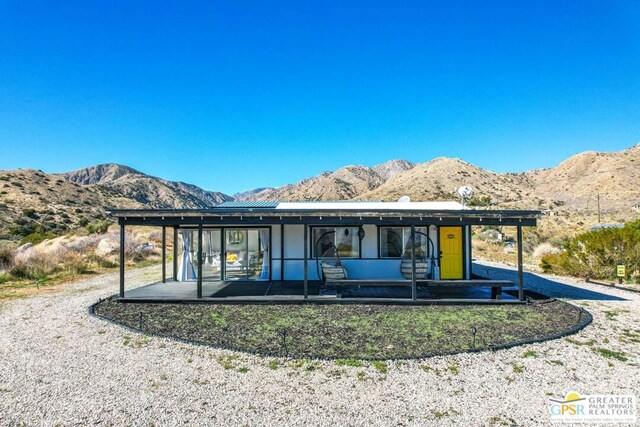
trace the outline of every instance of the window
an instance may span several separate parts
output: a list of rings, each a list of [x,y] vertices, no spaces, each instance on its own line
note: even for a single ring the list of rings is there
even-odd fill
[[[360,240],[358,235],[359,227],[312,227],[312,246],[311,250],[312,258],[316,258],[316,250],[319,258],[336,258],[337,254],[341,258],[358,258],[360,253]]]
[[[411,245],[410,241],[411,227],[380,227],[380,237],[379,241],[380,245],[380,258],[398,258],[411,256]],[[428,228],[426,227],[416,227],[415,248],[415,256],[418,258],[426,258],[428,254],[432,255],[428,250]]]

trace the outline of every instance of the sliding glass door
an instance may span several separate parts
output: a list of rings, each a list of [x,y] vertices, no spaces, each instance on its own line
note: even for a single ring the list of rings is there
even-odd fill
[[[270,280],[269,263],[269,251],[270,237],[268,228],[252,229],[242,228],[224,229],[225,259],[225,280]]]
[[[222,233],[220,229],[205,229],[203,232],[203,263],[202,268],[204,281],[216,281],[221,280],[222,262],[222,250],[221,246],[222,242],[221,237]]]

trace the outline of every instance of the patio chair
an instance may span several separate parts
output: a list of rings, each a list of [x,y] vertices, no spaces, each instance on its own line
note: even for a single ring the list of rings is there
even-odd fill
[[[431,265],[431,270],[433,270],[435,263],[433,243],[428,235],[419,231],[415,231],[415,234],[424,236],[427,240],[427,249],[426,253],[422,252],[415,256],[415,275],[417,280],[422,280],[426,279],[429,272],[429,266]],[[412,279],[413,262],[411,256],[411,247],[407,245],[403,254],[400,266],[402,275],[405,279],[410,280]],[[431,252],[432,256],[428,257]]]
[[[347,271],[341,263],[338,250],[333,243],[329,243],[321,252],[319,245],[324,237],[335,232],[336,231],[330,231],[321,235],[315,243],[316,264],[316,268],[318,276],[325,284],[327,281],[346,280],[347,278]],[[333,255],[331,258],[327,257]]]

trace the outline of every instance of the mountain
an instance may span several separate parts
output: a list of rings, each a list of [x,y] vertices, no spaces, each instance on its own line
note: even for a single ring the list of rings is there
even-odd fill
[[[244,193],[238,200],[252,200],[256,201],[269,200],[344,200],[351,199],[364,192],[374,189],[385,181],[372,168],[356,165],[342,167],[334,172],[326,172],[311,178],[304,179],[294,184],[286,185],[282,187]]]
[[[403,160],[391,160],[391,161],[372,167],[353,165],[343,167],[333,172],[325,172],[314,177],[304,179],[296,183],[277,188],[266,188],[247,191],[236,195],[237,200],[252,200],[256,201],[269,200],[348,200],[375,189],[391,178],[408,170],[415,166],[410,162]]]
[[[632,206],[640,204],[640,144],[619,152],[597,152],[589,151],[575,155],[564,161],[554,168],[535,170],[526,173],[538,196],[555,200],[563,204],[567,209],[593,209],[600,194],[602,208],[611,211],[629,210]]]
[[[142,173],[130,167],[117,164],[101,164],[99,165],[93,166],[61,174],[66,180],[82,185],[103,184],[108,184],[121,178],[128,175],[143,175]]]
[[[401,173],[402,173],[415,167],[415,164],[405,160],[395,159],[373,167],[372,170],[378,174],[382,179],[386,181]]]
[[[247,200],[252,200],[255,198],[259,197],[268,193],[276,189],[272,187],[261,187],[234,194],[232,196],[234,200],[240,200],[238,201]]]
[[[173,182],[147,175],[126,166],[111,164],[104,164],[62,174],[49,174],[42,171],[27,169],[0,171],[0,241],[15,241],[35,231],[59,233],[103,219],[105,208],[111,207],[124,208],[193,208],[208,207],[233,198],[222,193],[206,191],[194,185],[181,182]]]
[[[58,233],[104,218],[105,207],[132,208],[196,208],[212,206],[227,200],[378,200],[393,201],[406,194],[416,201],[458,199],[456,189],[463,185],[472,185],[475,197],[489,198],[493,208],[552,209],[581,213],[594,213],[598,193],[603,211],[617,214],[630,213],[633,206],[640,206],[640,144],[619,152],[583,152],[573,156],[554,167],[519,173],[498,173],[484,169],[460,159],[442,157],[416,164],[403,160],[394,160],[375,166],[350,165],[277,188],[258,188],[231,196],[204,190],[194,185],[150,176],[127,166],[112,164],[99,165],[61,174],[51,174],[28,169],[0,171],[0,240],[16,240],[35,230]]]
[[[629,212],[632,206],[640,205],[640,144],[620,152],[583,152],[571,157],[555,167],[519,173],[498,173],[479,167],[460,159],[441,157],[428,162],[415,164],[402,160],[393,160],[373,167],[359,166],[349,166],[278,188],[258,189],[236,195],[238,200],[339,200],[348,199],[393,201],[406,194],[417,201],[457,199],[456,189],[463,185],[471,185],[477,197],[488,197],[494,207],[504,208],[574,210],[588,210],[592,212],[595,208],[597,195],[600,194],[603,211],[616,212]]]
[[[127,166],[115,164],[103,164],[61,174],[66,180],[85,186],[99,185],[111,189],[124,197],[138,202],[149,208],[200,208],[209,207],[228,200],[233,200],[230,196],[217,192],[206,191],[194,185],[181,182],[168,181],[163,179],[147,175]]]
[[[425,163],[421,163],[406,171],[393,176],[383,184],[371,191],[358,195],[358,199],[394,201],[406,194],[414,200],[449,200],[458,198],[456,189],[464,185],[471,185],[477,195],[489,196],[492,201],[503,204],[508,204],[530,198],[529,206],[537,204],[533,191],[526,177],[522,174],[499,174],[476,166],[457,158],[440,157]]]

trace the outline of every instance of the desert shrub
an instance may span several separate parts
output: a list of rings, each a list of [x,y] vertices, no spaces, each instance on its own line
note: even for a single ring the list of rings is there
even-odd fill
[[[559,253],[550,253],[543,256],[540,265],[544,271],[571,275],[576,276],[602,279],[615,277],[617,263],[621,263],[625,265],[630,276],[634,277],[640,269],[640,220],[628,223],[622,228],[612,228],[586,232],[566,241],[563,246],[563,251]]]
[[[81,227],[86,227],[89,223],[88,219],[87,219],[84,217],[80,217],[78,220],[78,225]]]
[[[24,225],[20,224],[15,224],[10,226],[8,230],[10,234],[14,236],[25,237],[32,233],[37,232],[38,225],[32,222],[30,223],[25,223]]]
[[[544,242],[540,244],[533,250],[532,255],[537,258],[540,258],[548,254],[554,253],[558,253],[559,249],[548,242]]]
[[[18,217],[14,220],[14,224],[20,225],[24,225],[29,223],[30,221],[28,218],[24,217]]]
[[[101,239],[105,237],[102,235],[92,234],[78,239],[68,244],[67,245],[67,249],[74,252],[88,254],[93,252],[98,245]]]
[[[32,251],[27,255],[16,257],[14,266],[10,269],[10,274],[15,277],[26,279],[38,280],[42,280],[48,276],[60,270],[60,254],[56,253],[43,253],[35,251]]]
[[[40,230],[32,233],[24,237],[20,241],[20,245],[23,245],[27,243],[30,243],[34,245],[41,243],[45,240],[55,238],[55,234],[49,231]]]
[[[155,246],[151,244],[145,239],[131,232],[127,232],[125,238],[125,258],[134,262],[139,262],[144,260],[155,253]],[[115,232],[113,238],[117,240],[120,237],[115,237],[116,233]]]
[[[104,268],[114,268],[118,266],[119,265],[115,262],[104,257],[93,254],[86,256],[86,259],[87,263],[96,265],[96,266]]]
[[[14,256],[13,252],[10,250],[6,249],[4,250],[0,250],[0,270],[8,270],[13,266]]]
[[[467,202],[467,206],[490,206],[491,204],[491,197],[486,195],[482,196],[474,196],[470,198]]]
[[[88,225],[86,229],[89,234],[102,234],[106,233],[111,223],[105,220],[101,220],[94,223]]]
[[[89,263],[81,254],[77,253],[68,253],[63,262],[63,269],[68,272],[72,274],[86,274],[90,272]]]

